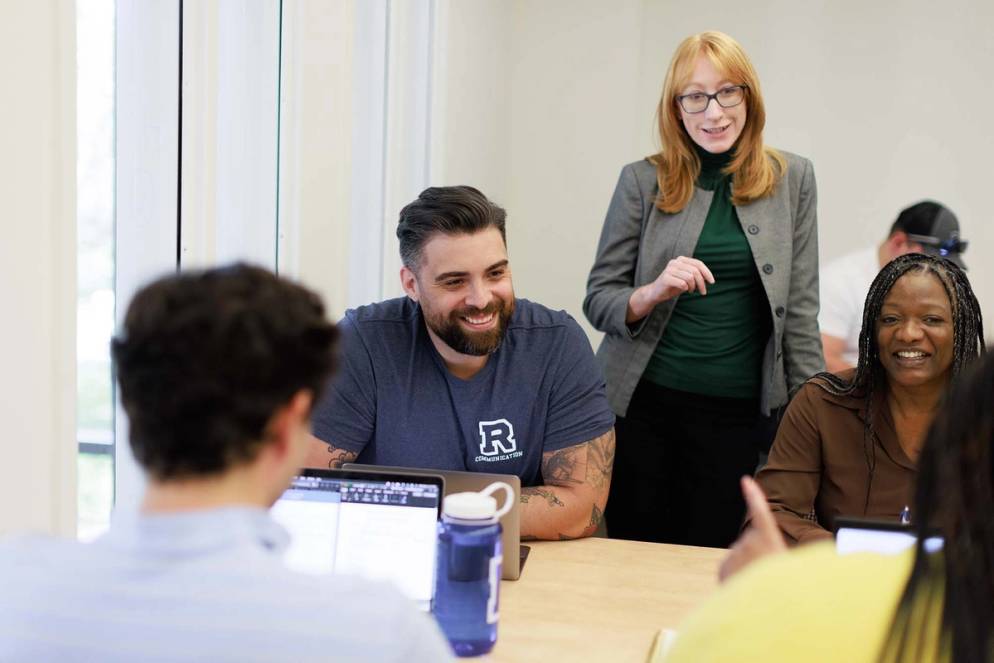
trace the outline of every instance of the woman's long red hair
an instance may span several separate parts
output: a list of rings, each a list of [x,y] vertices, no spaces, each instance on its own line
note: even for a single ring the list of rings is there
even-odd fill
[[[681,210],[690,202],[701,165],[692,140],[684,128],[676,98],[690,81],[698,58],[702,55],[709,58],[719,72],[730,81],[746,86],[746,123],[734,148],[734,157],[725,171],[732,175],[732,201],[734,205],[742,205],[770,195],[786,169],[785,159],[774,149],[764,146],[762,135],[765,124],[765,112],[758,77],[750,61],[739,44],[725,33],[710,31],[688,37],[678,47],[669,66],[657,112],[661,151],[649,159],[656,167],[660,194],[655,205],[662,211],[672,214]]]

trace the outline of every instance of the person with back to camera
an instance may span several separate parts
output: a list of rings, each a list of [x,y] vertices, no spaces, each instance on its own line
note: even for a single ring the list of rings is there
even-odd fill
[[[983,351],[982,313],[965,273],[952,262],[929,255],[912,253],[901,256],[886,265],[875,278],[866,297],[857,368],[836,374],[823,373],[811,379],[792,400],[781,424],[766,465],[756,478],[768,497],[775,518],[790,544],[831,538],[837,516],[856,516],[898,520],[909,504],[921,444],[950,380]]]
[[[750,550],[736,562],[747,566],[687,620],[666,659],[668,663],[720,661],[765,661],[927,663],[994,663],[994,453],[994,356],[988,353],[957,376],[929,431],[921,453],[914,491],[912,530],[918,541],[911,549],[896,555],[865,553],[839,555],[831,542],[805,546],[780,555],[784,543],[761,490],[748,477],[742,480],[756,526],[748,530],[729,557]],[[941,537],[941,550],[936,550],[935,535]]]
[[[129,424],[129,445],[147,480],[139,513],[116,512],[110,531],[93,543],[23,538],[0,544],[0,661],[209,661],[213,662],[322,661],[449,661],[450,649],[434,621],[388,584],[356,577],[307,575],[289,570],[283,560],[289,537],[267,512],[300,468],[310,448],[308,432],[312,405],[336,367],[337,331],[317,294],[259,267],[239,265],[169,275],[143,287],[130,302],[121,330],[112,342],[115,373]]]
[[[809,160],[764,146],[765,109],[756,72],[740,45],[725,33],[705,32],[687,38],[678,46],[667,72],[658,111],[661,152],[624,167],[610,204],[587,285],[584,312],[595,328],[607,333],[597,353],[605,369],[610,402],[617,416],[617,451],[606,518],[610,537],[722,547],[734,541],[745,513],[738,478],[754,471],[761,453],[767,451],[775,429],[775,417],[768,416],[787,402],[789,393],[824,367],[817,325],[818,279],[815,177]]]

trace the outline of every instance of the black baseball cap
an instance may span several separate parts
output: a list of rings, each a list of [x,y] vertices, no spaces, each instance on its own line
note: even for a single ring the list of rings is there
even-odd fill
[[[960,238],[960,230],[957,218],[948,208],[934,201],[922,201],[902,210],[891,228],[891,235],[896,231],[902,231],[907,234],[910,241],[921,244],[925,253],[948,259],[961,268],[967,269],[960,255],[965,252],[968,242]]]

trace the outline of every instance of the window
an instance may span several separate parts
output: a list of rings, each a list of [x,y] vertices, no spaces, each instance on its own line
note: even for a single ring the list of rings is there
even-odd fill
[[[140,0],[81,0],[77,1],[79,254],[79,534],[88,540],[107,528],[110,510],[138,508],[144,481],[127,444],[127,420],[115,399],[108,342],[136,288],[170,270],[246,258],[302,280],[323,294],[334,316],[347,304],[361,304],[395,292],[399,262],[393,230],[397,211],[427,185],[429,169],[430,112],[434,1],[372,0],[358,4],[267,0],[260,2],[151,3]]]
[[[77,274],[77,390],[78,488],[78,537],[83,540],[91,540],[107,528],[114,494],[114,403],[109,345],[114,326],[114,122],[114,59],[115,9],[114,0],[78,0],[77,5],[77,223],[78,251]]]

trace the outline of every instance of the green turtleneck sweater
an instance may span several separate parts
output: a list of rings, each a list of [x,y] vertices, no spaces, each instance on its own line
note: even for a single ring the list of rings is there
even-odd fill
[[[762,358],[771,330],[769,305],[748,243],[731,200],[731,177],[721,171],[730,162],[732,153],[713,154],[697,149],[703,165],[696,186],[715,193],[693,256],[709,267],[716,282],[707,286],[707,296],[695,292],[680,295],[661,339],[644,373],[644,379],[671,389],[720,397],[755,398],[759,396]]]

